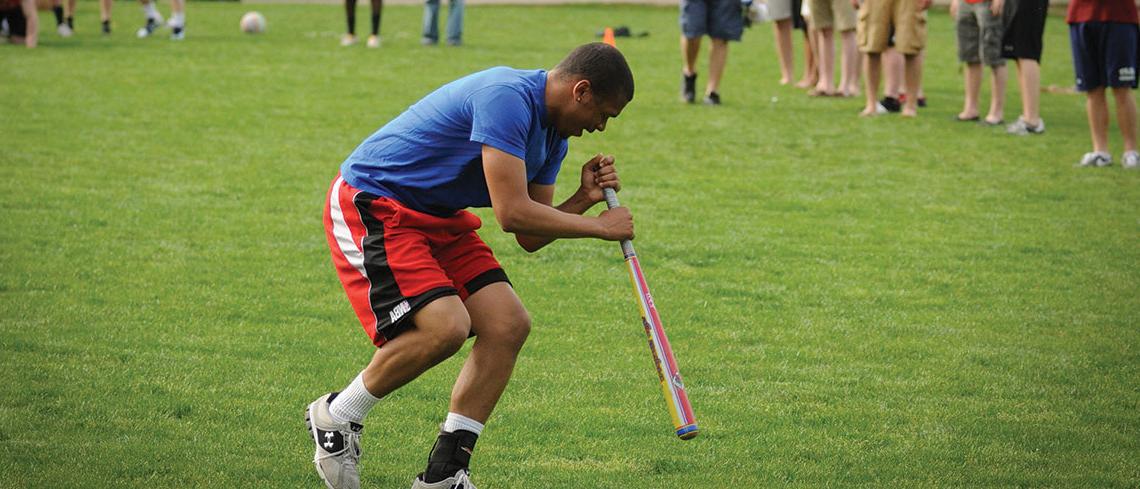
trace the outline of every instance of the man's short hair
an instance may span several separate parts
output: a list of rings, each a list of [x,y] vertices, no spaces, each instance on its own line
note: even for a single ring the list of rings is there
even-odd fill
[[[578,47],[568,54],[554,69],[564,77],[579,76],[589,81],[592,89],[599,97],[609,100],[617,100],[623,96],[626,103],[632,100],[634,93],[634,83],[631,71],[623,55],[615,47],[602,43],[590,43]]]

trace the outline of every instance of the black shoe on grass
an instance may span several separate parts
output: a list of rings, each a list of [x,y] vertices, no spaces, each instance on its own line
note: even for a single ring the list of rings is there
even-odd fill
[[[686,103],[694,103],[696,94],[695,89],[697,74],[694,73],[689,75],[683,75],[682,96],[682,100]]]

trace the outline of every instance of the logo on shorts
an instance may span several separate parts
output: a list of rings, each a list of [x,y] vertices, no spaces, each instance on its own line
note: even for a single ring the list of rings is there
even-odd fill
[[[390,321],[393,323],[397,322],[400,318],[410,311],[410,306],[406,299],[395,306],[390,312]]]
[[[1118,73],[1118,77],[1121,82],[1130,82],[1136,80],[1136,72],[1134,67],[1124,67],[1119,69]]]

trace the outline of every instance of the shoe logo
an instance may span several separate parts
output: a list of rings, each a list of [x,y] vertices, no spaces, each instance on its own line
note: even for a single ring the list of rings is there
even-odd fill
[[[331,448],[335,445],[332,440],[335,435],[333,432],[327,432],[325,433],[325,437],[326,441],[323,444],[325,448]]]
[[[405,300],[395,306],[390,312],[390,320],[393,324],[403,316],[410,311],[410,304]]]
[[[473,455],[473,450],[467,447],[462,447],[458,447],[469,455]]]

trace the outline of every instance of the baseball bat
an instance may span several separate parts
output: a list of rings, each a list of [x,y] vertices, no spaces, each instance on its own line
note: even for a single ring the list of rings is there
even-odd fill
[[[664,396],[670,412],[677,436],[684,440],[692,439],[698,435],[699,431],[681,376],[676,360],[657,311],[631,240],[622,240],[621,246],[640,307],[641,316]],[[602,189],[609,209],[620,206],[614,190],[609,188]]]

